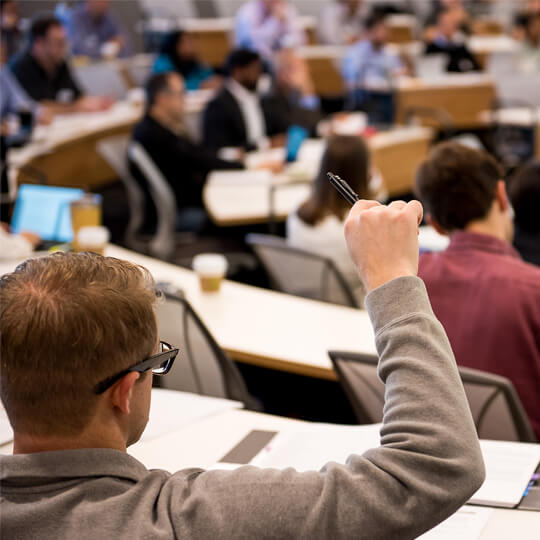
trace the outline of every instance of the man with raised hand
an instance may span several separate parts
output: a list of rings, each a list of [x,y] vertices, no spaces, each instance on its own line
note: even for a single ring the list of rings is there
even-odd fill
[[[127,446],[138,439],[148,419],[151,389],[150,369],[168,367],[176,352],[159,343],[153,305],[155,299],[154,284],[147,271],[128,262],[87,254],[59,254],[26,262],[0,281],[1,366],[1,397],[14,430],[14,456],[1,456],[2,496],[0,535],[5,538],[24,537],[38,532],[42,539],[73,538],[318,538],[413,539],[455,512],[483,484],[484,472],[478,440],[450,346],[443,329],[434,316],[422,281],[416,275],[418,263],[417,227],[423,213],[419,202],[394,202],[387,208],[369,200],[356,203],[345,226],[350,252],[369,293],[366,302],[374,328],[380,360],[379,373],[387,388],[380,447],[349,457],[346,466],[330,462],[319,472],[262,469],[246,466],[233,471],[189,469],[170,474],[159,470],[150,471],[126,453]]]

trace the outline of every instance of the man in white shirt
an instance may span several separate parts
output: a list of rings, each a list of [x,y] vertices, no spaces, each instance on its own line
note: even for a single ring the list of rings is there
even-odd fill
[[[235,46],[250,49],[258,52],[264,59],[271,59],[273,52],[284,47],[296,47],[304,44],[306,40],[304,32],[300,26],[295,8],[283,0],[252,0],[242,6],[237,13],[235,31]]]
[[[262,63],[258,53],[245,49],[239,49],[232,52],[228,58],[226,67],[228,75],[227,81],[224,87],[212,101],[208,104],[203,116],[203,137],[205,145],[217,150],[224,148],[240,148],[246,150],[263,149],[269,146],[266,123],[257,88],[262,71]]]

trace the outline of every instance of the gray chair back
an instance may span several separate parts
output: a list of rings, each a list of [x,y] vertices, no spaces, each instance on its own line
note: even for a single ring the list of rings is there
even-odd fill
[[[251,246],[265,268],[275,288],[282,292],[316,300],[328,302],[353,307],[360,307],[349,285],[332,260],[316,254],[289,246],[285,239],[274,236],[258,234],[249,234],[246,238],[246,242]]]
[[[178,294],[162,292],[162,298],[158,300],[156,307],[159,337],[179,349],[179,355],[168,375],[158,379],[161,387],[203,395],[242,401],[248,408],[254,404],[248,392],[244,381],[238,369],[219,346],[187,300]]]
[[[144,214],[144,195],[140,187],[130,174],[127,164],[127,152],[129,140],[129,135],[119,135],[100,140],[97,144],[97,151],[118,175],[122,182],[126,190],[130,214],[130,218],[125,233],[125,244],[130,248],[139,251],[143,249],[143,242],[137,239],[137,234],[143,224]]]
[[[137,142],[131,141],[128,148],[128,155],[148,184],[150,194],[157,212],[157,228],[156,233],[149,245],[149,251],[151,255],[163,259],[169,259],[175,250],[175,234],[177,218],[177,208],[175,195],[171,187],[159,169],[152,160],[144,148]]]
[[[488,439],[527,442],[536,442],[536,437],[513,385],[509,379],[485,372],[459,366],[459,371],[479,438]],[[376,356],[346,352],[330,351],[329,355],[345,393],[351,404],[359,423],[376,423],[382,421],[385,390],[385,386],[379,378],[377,372],[378,360]]]

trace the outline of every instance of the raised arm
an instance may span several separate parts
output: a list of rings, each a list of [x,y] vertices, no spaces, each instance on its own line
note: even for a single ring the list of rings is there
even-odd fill
[[[244,467],[232,472],[205,472],[191,476],[189,495],[178,506],[178,530],[185,530],[186,520],[203,536],[213,534],[225,538],[239,537],[320,538],[412,539],[431,528],[457,510],[482,484],[484,477],[483,463],[476,433],[449,343],[442,327],[433,314],[423,282],[416,276],[418,260],[417,227],[422,215],[421,205],[415,201],[411,203],[396,202],[387,207],[372,201],[360,201],[353,207],[346,225],[346,235],[352,258],[369,293],[366,303],[375,331],[381,379],[386,383],[386,397],[380,447],[350,457],[346,465],[329,464],[320,472],[298,473],[291,469],[280,471]]]

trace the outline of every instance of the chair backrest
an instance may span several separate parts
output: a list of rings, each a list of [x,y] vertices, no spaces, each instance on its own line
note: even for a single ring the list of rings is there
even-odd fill
[[[507,440],[525,442],[536,442],[536,438],[521,402],[511,381],[504,377],[482,371],[463,367],[458,367],[465,390],[479,437],[484,439]]]
[[[118,175],[122,182],[126,190],[129,205],[130,217],[125,234],[125,242],[128,247],[139,250],[142,246],[142,242],[137,241],[137,234],[143,224],[144,216],[144,195],[140,187],[130,174],[127,164],[127,152],[129,141],[129,135],[119,135],[100,140],[96,146],[99,153]]]
[[[102,61],[83,64],[75,68],[75,75],[81,85],[88,94],[98,96],[111,96],[120,100],[126,98],[128,87],[122,75],[116,62]]]
[[[245,241],[251,246],[265,268],[276,289],[286,293],[307,298],[354,307],[360,307],[350,287],[332,260],[319,255],[289,246],[285,239],[274,236],[258,234],[248,234]]]
[[[238,369],[219,346],[187,300],[178,293],[174,294],[164,291],[156,306],[159,337],[180,349],[179,355],[170,373],[159,379],[162,387],[175,390],[186,391],[208,396],[219,397],[241,401],[248,407],[252,405],[252,399],[249,394],[243,379]]]
[[[502,377],[474,369],[458,367],[479,438],[488,439],[527,442],[537,442],[534,433],[518,396],[510,380]],[[377,373],[378,360],[376,356],[346,352],[330,351],[329,354],[343,389],[360,423],[376,423],[382,421],[385,387]]]
[[[174,234],[176,229],[177,213],[177,208],[175,195],[171,187],[159,169],[152,160],[144,148],[137,142],[131,141],[128,147],[128,155],[148,184],[149,191],[156,209],[157,219],[157,231],[149,246],[149,250],[152,255],[160,258],[167,259],[172,255],[175,245],[175,238]]]

